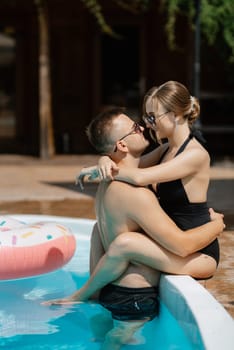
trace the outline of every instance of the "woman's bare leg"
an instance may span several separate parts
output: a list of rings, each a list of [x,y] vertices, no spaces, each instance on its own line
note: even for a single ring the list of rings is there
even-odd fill
[[[194,253],[187,257],[181,257],[174,254],[162,247],[145,235],[137,232],[127,232],[119,235],[111,244],[107,252],[99,261],[89,279],[81,288],[65,300],[72,302],[88,300],[94,293],[109,283],[114,281],[117,282],[119,277],[124,273],[129,263],[140,263],[166,273],[182,275],[189,275],[195,278],[207,278],[213,275],[216,269],[216,263],[214,259],[206,255],[199,253]]]

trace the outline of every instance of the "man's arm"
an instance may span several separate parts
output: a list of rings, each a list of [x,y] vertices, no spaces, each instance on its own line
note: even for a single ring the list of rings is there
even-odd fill
[[[128,214],[152,239],[171,252],[182,257],[187,256],[203,248],[213,241],[224,229],[224,225],[221,214],[214,220],[203,225],[183,232],[169,217],[160,206],[154,194],[146,188],[132,188],[128,189],[131,193],[126,197],[127,201],[126,205],[129,210]]]
[[[89,265],[90,273],[91,275],[98,262],[105,253],[105,251],[101,241],[101,239],[97,223],[95,223],[95,224],[92,231],[90,243],[90,256]]]

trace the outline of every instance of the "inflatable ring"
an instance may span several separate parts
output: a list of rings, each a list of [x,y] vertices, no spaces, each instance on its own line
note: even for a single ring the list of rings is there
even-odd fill
[[[71,259],[75,252],[76,246],[76,240],[70,229],[60,224],[51,222],[41,222],[29,225],[8,217],[0,217],[0,280],[14,279],[32,276],[47,273],[62,267],[65,264]]]

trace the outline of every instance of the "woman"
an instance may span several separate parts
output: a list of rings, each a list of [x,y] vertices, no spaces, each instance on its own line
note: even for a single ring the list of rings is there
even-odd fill
[[[100,170],[101,178],[113,178],[112,170],[118,173],[113,177],[117,180],[125,181],[140,186],[150,185],[155,194],[158,198],[160,204],[165,211],[180,228],[184,230],[199,226],[210,220],[209,214],[206,201],[209,182],[210,170],[210,158],[208,153],[191,130],[191,126],[199,116],[200,108],[198,100],[190,95],[186,87],[180,83],[175,81],[169,81],[158,87],[153,87],[145,96],[143,104],[143,119],[151,133],[154,132],[157,139],[160,144],[162,139],[168,139],[167,143],[162,144],[150,153],[142,157],[140,165],[142,169],[118,169],[115,164],[109,157],[102,157],[100,161]],[[208,253],[215,259],[218,265],[219,259],[219,247],[217,239],[211,244],[202,250],[203,253]],[[88,173],[86,168],[81,172],[81,176]],[[148,167],[156,163],[160,165]]]
[[[160,203],[164,210],[181,229],[186,230],[202,225],[211,220],[206,202],[207,192],[209,181],[209,173],[210,159],[208,153],[201,144],[194,136],[190,129],[191,124],[195,121],[199,114],[200,107],[198,101],[193,97],[191,97],[185,86],[177,82],[169,81],[157,88],[153,88],[146,94],[143,107],[144,113],[143,118],[146,124],[156,136],[159,142],[165,138],[169,141],[161,145],[152,152],[142,157],[141,164],[142,169],[118,169],[116,165],[106,157],[102,159],[102,165],[100,169],[103,178],[111,175],[115,179],[129,182],[133,184],[143,186],[152,184],[152,189],[158,197]],[[128,259],[128,249],[134,257],[134,243],[127,239],[123,245],[121,241],[124,235],[122,234],[112,242],[110,248],[112,259],[115,254],[120,259]],[[213,258],[215,262],[213,271],[206,278],[213,274],[219,262],[219,247],[217,239],[216,240],[200,251],[200,252]],[[113,270],[108,271],[108,283],[117,278],[115,269],[112,265]],[[78,292],[73,295],[69,300],[84,300],[82,293]],[[92,175],[92,169],[87,168],[82,170],[80,178],[87,174]],[[157,163],[158,165],[146,168],[144,167]],[[115,174],[110,174],[114,170]],[[102,266],[106,265],[102,262]],[[123,272],[119,272],[119,276]]]

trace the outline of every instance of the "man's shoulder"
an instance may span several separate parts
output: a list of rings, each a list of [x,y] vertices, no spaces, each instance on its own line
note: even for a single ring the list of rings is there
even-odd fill
[[[126,182],[120,181],[114,180],[116,181],[112,181],[111,185],[109,188],[109,190],[114,192],[120,196],[126,196],[131,195],[131,197],[148,196],[152,196],[153,194],[151,190],[147,187],[136,186],[128,183]]]
[[[135,221],[142,220],[145,214],[145,210],[148,213],[154,212],[158,209],[159,204],[155,195],[151,190],[146,187],[139,187],[131,185],[127,183],[116,181],[114,181],[109,184],[108,189],[105,193],[105,195],[102,199],[101,203],[105,205],[106,208],[108,208],[109,212],[116,213],[113,215],[123,216],[130,219]]]

